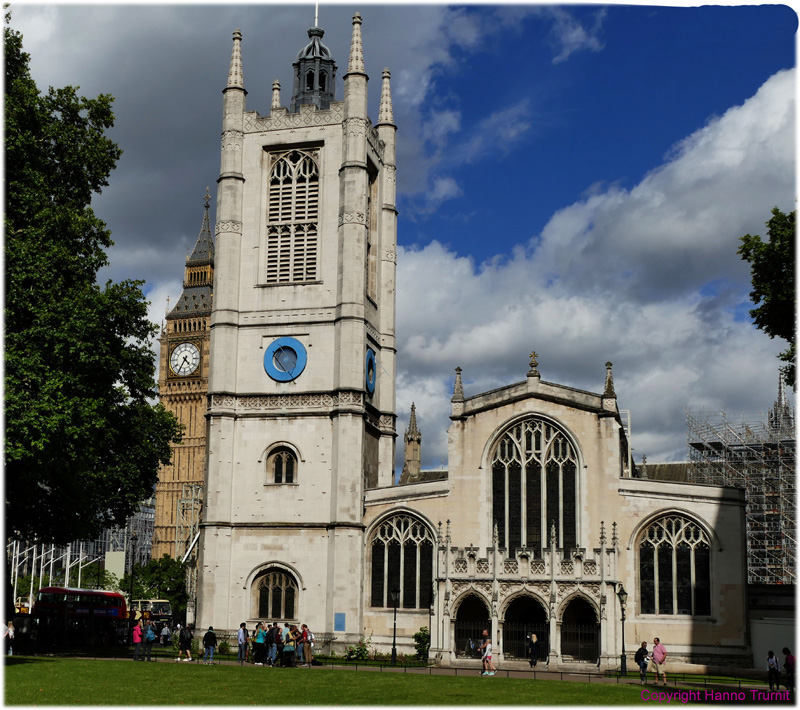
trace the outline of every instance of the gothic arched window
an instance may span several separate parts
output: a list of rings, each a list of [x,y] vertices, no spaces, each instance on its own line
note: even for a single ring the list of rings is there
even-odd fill
[[[269,483],[282,484],[289,484],[297,482],[297,458],[294,452],[286,447],[280,447],[272,451],[267,459],[267,479]]]
[[[261,619],[282,620],[296,619],[296,609],[298,584],[292,575],[278,568],[272,568],[267,570],[256,579],[253,586],[255,593],[256,617]]]
[[[400,514],[387,519],[378,526],[370,539],[371,561],[371,607],[394,607],[390,594],[395,589],[400,591],[398,607],[412,609],[429,608],[432,596],[434,539],[428,527],[416,518],[406,514]]]
[[[492,517],[498,528],[499,546],[511,552],[520,547],[532,548],[537,557],[541,555],[542,548],[549,545],[551,527],[555,526],[558,547],[568,550],[577,545],[577,519],[578,501],[577,456],[574,448],[564,433],[554,425],[534,417],[515,424],[506,431],[495,446],[490,458],[492,477]]]
[[[669,515],[658,519],[651,523],[642,534],[639,543],[639,581],[641,614],[650,614],[710,615],[710,543],[707,533],[696,523],[681,516]]]
[[[319,187],[318,150],[292,150],[270,156],[272,162],[269,176],[266,265],[266,283],[292,283],[317,280],[317,249],[319,202]]]

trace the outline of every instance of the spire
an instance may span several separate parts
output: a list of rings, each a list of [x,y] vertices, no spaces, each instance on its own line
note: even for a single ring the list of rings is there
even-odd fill
[[[463,386],[461,374],[462,370],[459,366],[455,368],[456,375],[454,387],[454,392],[450,402],[463,402],[464,399]]]
[[[227,84],[225,88],[235,88],[244,89],[241,50],[242,33],[240,29],[236,29],[233,33],[233,47]]]
[[[795,439],[794,414],[792,408],[787,402],[785,388],[785,368],[779,368],[778,389],[778,394],[777,398],[768,414],[769,423],[771,428],[779,439]]]
[[[299,112],[302,105],[313,105],[319,110],[327,110],[335,99],[335,77],[337,66],[330,51],[321,41],[324,35],[324,30],[317,25],[308,30],[309,43],[298,53],[296,60],[293,64],[294,72],[294,88],[290,106],[290,111],[294,113]]]
[[[378,125],[385,124],[393,125],[393,112],[391,92],[390,82],[391,74],[388,68],[384,68],[382,76],[382,86],[379,111]]]
[[[361,27],[362,19],[360,13],[356,12],[353,17],[352,21],[353,27],[348,68],[348,74],[353,73],[365,73],[361,32]]]
[[[408,428],[405,435],[405,440],[408,441],[412,439],[419,441],[422,437],[417,425],[415,405],[416,404],[412,403],[409,424]]]
[[[605,387],[603,397],[608,398],[616,398],[614,387],[612,372],[612,364],[610,361],[606,363],[606,372]]]
[[[213,237],[211,232],[209,215],[210,199],[209,189],[207,186],[204,198],[204,214],[200,232],[193,250],[187,261],[187,265],[201,263],[213,263],[214,255],[214,246]]]

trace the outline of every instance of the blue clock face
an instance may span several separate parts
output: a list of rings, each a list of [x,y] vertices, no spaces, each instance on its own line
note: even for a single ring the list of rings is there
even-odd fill
[[[366,369],[365,383],[367,391],[370,395],[374,394],[377,374],[375,352],[371,349],[367,349],[365,365]]]
[[[264,356],[264,368],[269,377],[278,382],[289,382],[297,378],[304,371],[307,361],[307,355],[305,347],[295,338],[283,337],[275,340],[267,349]]]

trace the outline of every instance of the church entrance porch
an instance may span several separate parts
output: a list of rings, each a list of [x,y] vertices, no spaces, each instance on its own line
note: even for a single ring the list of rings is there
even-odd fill
[[[535,634],[539,642],[537,660],[543,662],[547,660],[550,646],[549,641],[549,623],[546,612],[541,603],[531,597],[523,596],[512,601],[508,607],[502,629],[502,658],[509,660],[527,660],[530,635]]]
[[[482,633],[485,628],[491,633],[492,627],[489,609],[481,599],[474,595],[468,595],[460,605],[457,612],[454,627],[454,651],[457,658],[471,659],[481,657],[480,646],[482,642]]]
[[[597,663],[600,655],[600,625],[594,608],[589,602],[581,598],[577,598],[570,601],[564,611],[561,626],[561,661],[566,663],[574,662]]]

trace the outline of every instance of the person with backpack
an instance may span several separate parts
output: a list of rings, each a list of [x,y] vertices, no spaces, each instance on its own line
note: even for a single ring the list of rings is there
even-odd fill
[[[205,650],[204,663],[206,665],[212,665],[214,653],[217,643],[217,638],[212,626],[209,627],[203,638],[203,645]]]
[[[276,645],[275,641],[276,631],[276,624],[270,624],[267,629],[266,636],[265,646],[267,650],[266,661],[267,666],[274,667],[275,663]]]
[[[188,624],[180,630],[179,637],[179,651],[177,659],[176,657],[176,662],[181,661],[181,654],[185,652],[186,656],[183,660],[185,662],[189,662],[192,660],[191,651],[191,644],[193,639],[192,624]]]
[[[152,660],[151,655],[153,644],[159,639],[156,633],[155,622],[149,621],[146,626],[146,629],[144,635],[144,660],[148,662]]]

